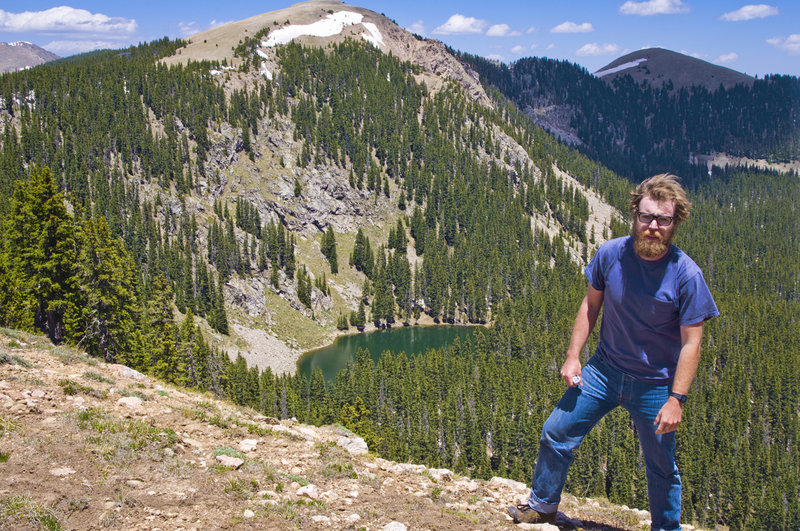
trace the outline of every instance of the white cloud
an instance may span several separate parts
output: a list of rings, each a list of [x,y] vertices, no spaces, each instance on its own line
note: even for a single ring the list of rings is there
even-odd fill
[[[486,33],[487,36],[498,37],[507,36],[510,31],[510,26],[507,24],[496,24],[489,27]]]
[[[587,22],[581,24],[577,24],[569,21],[566,21],[550,29],[550,33],[585,33],[594,31],[594,28],[592,24]]]
[[[112,49],[121,48],[120,44],[107,41],[85,40],[60,40],[58,41],[53,41],[43,46],[43,48],[62,57],[102,49]]]
[[[727,21],[744,21],[778,15],[779,13],[778,8],[776,7],[764,4],[759,4],[755,5],[746,5],[737,10],[723,14],[720,18]]]
[[[450,35],[455,34],[471,34],[482,33],[487,23],[485,21],[471,17],[466,17],[460,14],[454,14],[442,25],[433,30],[434,34]]]
[[[629,0],[619,7],[620,14],[633,15],[648,16],[666,14],[675,14],[688,12],[689,8],[680,0],[657,0],[639,1]]]
[[[611,55],[619,52],[620,48],[617,44],[611,44],[607,43],[605,44],[589,43],[580,48],[575,52],[579,56],[590,56]]]
[[[530,26],[526,31],[527,34],[531,34],[536,32],[537,30],[537,28],[533,26]]]
[[[546,50],[551,50],[556,48],[556,45],[554,43],[550,43],[546,48]]]
[[[732,52],[730,53],[724,54],[720,56],[716,59],[716,62],[721,63],[726,63],[736,61],[738,58],[738,54]]]
[[[790,55],[800,55],[800,34],[793,34],[786,38],[782,37],[775,37],[767,40],[766,42],[773,45],[782,50],[787,52]]]
[[[137,30],[137,24],[135,20],[121,17],[110,17],[101,13],[92,13],[86,10],[64,6],[60,6],[37,12],[27,11],[19,13],[13,13],[0,10],[0,31],[23,32],[67,33],[98,34],[131,34]]]
[[[422,36],[426,35],[427,31],[423,21],[421,19],[414,22],[405,29],[411,32]]]
[[[491,54],[486,56],[487,59],[501,62],[505,62],[505,58],[501,55],[497,54]]]
[[[521,54],[525,52],[526,50],[527,49],[523,46],[519,45],[512,47],[511,51],[516,54]]]

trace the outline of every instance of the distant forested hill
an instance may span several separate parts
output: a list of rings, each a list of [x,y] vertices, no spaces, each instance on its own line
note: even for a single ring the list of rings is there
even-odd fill
[[[483,83],[497,88],[526,112],[533,114],[535,109],[556,106],[563,117],[561,126],[579,138],[582,151],[621,174],[632,178],[669,170],[685,174],[691,156],[716,152],[777,161],[800,158],[800,81],[797,77],[775,75],[756,80],[751,86],[738,85],[732,88],[711,91],[699,86],[674,90],[670,82],[660,88],[636,84],[630,76],[619,76],[610,85],[574,63],[543,58],[523,58],[508,66],[463,53],[460,57],[480,74]]]

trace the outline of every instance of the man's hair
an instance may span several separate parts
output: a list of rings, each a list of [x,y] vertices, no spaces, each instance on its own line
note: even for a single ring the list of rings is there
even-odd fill
[[[672,174],[665,173],[653,176],[642,181],[631,194],[630,209],[631,216],[634,217],[641,201],[645,197],[649,197],[657,201],[674,201],[675,205],[674,219],[676,226],[689,218],[692,205],[679,181],[678,177]]]

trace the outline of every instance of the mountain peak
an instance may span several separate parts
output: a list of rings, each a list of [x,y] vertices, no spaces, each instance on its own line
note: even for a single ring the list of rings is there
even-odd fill
[[[28,68],[60,58],[58,56],[36,45],[26,41],[18,41],[9,43],[0,42],[0,73],[5,72],[11,72]]]
[[[270,78],[276,67],[274,48],[293,41],[309,46],[324,46],[350,39],[367,42],[383,52],[422,67],[425,72],[418,78],[435,91],[449,79],[460,83],[473,99],[487,106],[489,101],[480,83],[478,75],[453,56],[441,42],[433,39],[420,39],[383,15],[336,0],[310,0],[281,9],[223,25],[191,36],[187,39],[190,43],[164,62],[171,63],[205,60],[223,62],[236,67],[244,60],[235,54],[235,49],[249,38],[259,36],[260,42],[253,52],[261,62],[263,74]]]
[[[752,85],[754,78],[740,72],[679,53],[661,48],[649,48],[633,52],[617,59],[595,72],[595,75],[610,83],[616,77],[629,75],[638,83],[646,82],[654,87],[659,88],[671,82],[674,89],[700,85],[711,91],[717,90],[721,85],[728,89],[738,84]]]

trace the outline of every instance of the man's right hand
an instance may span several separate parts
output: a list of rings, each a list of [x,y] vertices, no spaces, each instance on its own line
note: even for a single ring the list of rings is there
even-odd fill
[[[580,361],[576,358],[568,357],[561,369],[561,376],[565,383],[570,387],[577,387],[581,382],[581,366]],[[572,379],[577,376],[577,381]]]

